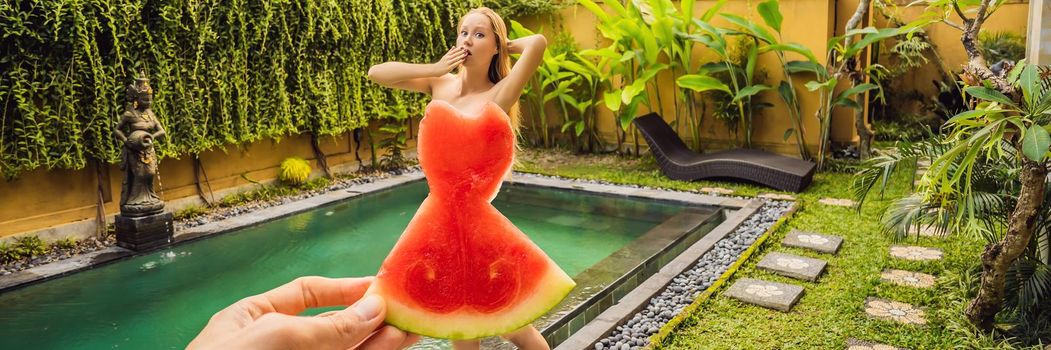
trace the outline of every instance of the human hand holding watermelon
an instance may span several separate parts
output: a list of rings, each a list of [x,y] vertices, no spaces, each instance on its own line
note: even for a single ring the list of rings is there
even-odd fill
[[[215,314],[205,327],[186,349],[363,349],[369,350],[401,349],[415,343],[420,337],[408,334],[391,326],[384,325],[383,321],[386,315],[386,306],[382,297],[376,296],[361,297],[373,281],[373,277],[332,279],[320,277],[303,277],[264,293],[245,298]],[[310,308],[341,306],[350,305],[350,307],[316,316],[296,316]]]

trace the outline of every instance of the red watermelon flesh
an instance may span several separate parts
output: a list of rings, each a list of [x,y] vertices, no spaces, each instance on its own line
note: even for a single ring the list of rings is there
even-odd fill
[[[436,338],[467,339],[503,334],[527,325],[559,303],[575,285],[572,279],[491,204],[499,190],[504,176],[510,172],[514,150],[514,138],[508,117],[498,105],[489,101],[477,115],[465,115],[446,102],[434,100],[427,107],[420,125],[417,148],[419,161],[427,180],[430,192],[381,267],[369,292],[382,294],[388,302],[387,322],[406,331]]]

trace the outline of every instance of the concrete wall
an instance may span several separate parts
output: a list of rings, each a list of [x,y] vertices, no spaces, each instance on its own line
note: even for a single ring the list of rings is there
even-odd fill
[[[0,241],[27,234],[37,235],[46,240],[55,240],[67,237],[87,238],[96,232],[99,207],[99,182],[103,190],[102,197],[104,212],[109,222],[118,211],[122,171],[115,165],[103,164],[100,176],[95,165],[79,170],[54,170],[38,169],[25,174],[14,180],[0,183],[0,216]],[[323,175],[323,171],[315,160],[308,135],[294,135],[278,141],[265,140],[239,147],[232,145],[200,154],[201,163],[209,181],[202,185],[208,196],[209,186],[217,201],[227,194],[248,189],[255,186],[250,180],[265,183],[275,182],[280,162],[289,157],[300,157],[311,161],[314,171],[313,176]],[[188,155],[176,159],[168,158],[161,160],[157,182],[157,192],[166,202],[168,210],[174,211],[190,205],[203,203],[197,194],[192,157]],[[355,171],[360,164],[356,161],[351,134],[321,138],[321,151],[325,153],[331,170],[335,172]],[[371,152],[367,139],[364,135],[357,154],[366,166],[371,163]],[[374,136],[379,137],[378,124],[369,126]],[[410,153],[415,147],[415,138],[409,140]],[[378,157],[382,157],[386,152],[377,148]],[[413,126],[414,133],[418,127],[418,117]]]

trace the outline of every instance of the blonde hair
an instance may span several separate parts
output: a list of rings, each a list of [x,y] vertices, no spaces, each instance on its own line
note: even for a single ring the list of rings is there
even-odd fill
[[[461,26],[465,17],[468,15],[477,13],[486,16],[490,21],[494,33],[497,46],[497,54],[492,59],[490,63],[487,75],[490,81],[495,84],[505,77],[509,75],[511,67],[510,56],[507,45],[509,42],[507,28],[501,16],[491,9],[483,6],[470,10],[460,18],[457,27]],[[511,122],[516,154],[520,148],[518,140],[521,122],[519,103],[516,101],[507,112]],[[514,163],[517,164],[517,156]]]

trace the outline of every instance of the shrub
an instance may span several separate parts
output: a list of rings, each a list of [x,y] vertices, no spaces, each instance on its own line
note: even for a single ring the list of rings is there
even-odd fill
[[[67,238],[54,242],[53,245],[55,248],[62,249],[70,249],[74,248],[77,244],[77,240],[71,237],[67,237]]]
[[[37,236],[24,236],[16,239],[15,249],[21,257],[32,257],[44,254],[46,254],[49,250],[48,246]]]
[[[994,64],[1002,60],[1017,61],[1025,57],[1026,49],[1025,37],[1020,34],[1008,31],[996,32],[991,32],[983,31],[979,33],[978,39],[981,52],[989,64]]]
[[[312,171],[311,167],[307,161],[301,158],[296,157],[292,157],[284,160],[281,164],[278,179],[283,183],[293,186],[300,186],[306,183]]]
[[[208,208],[198,205],[192,205],[179,210],[174,213],[174,219],[177,220],[188,219],[197,217],[205,214],[208,212]]]
[[[5,263],[17,260],[21,258],[21,256],[16,248],[6,243],[0,243],[0,263]]]

